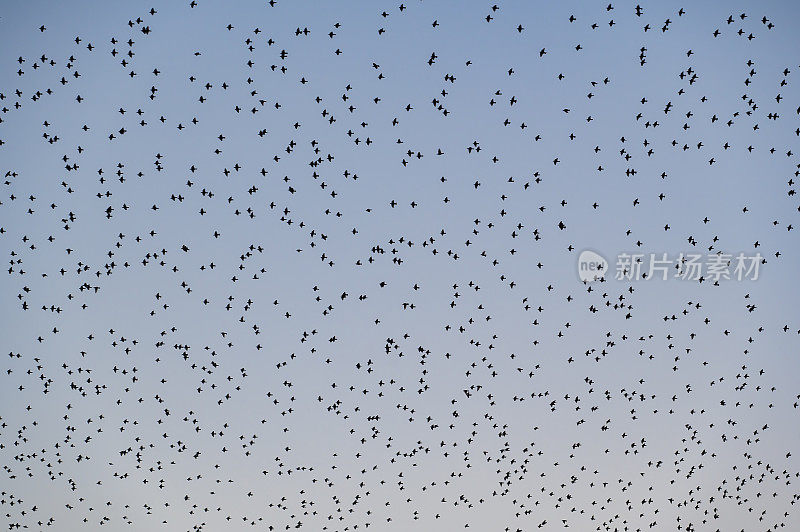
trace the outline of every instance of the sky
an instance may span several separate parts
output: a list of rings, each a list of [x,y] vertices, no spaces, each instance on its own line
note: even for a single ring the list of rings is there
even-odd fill
[[[9,265],[0,277],[0,459],[0,513],[10,527],[63,530],[464,530],[608,529],[769,530],[797,528],[798,416],[798,205],[794,190],[798,167],[797,6],[792,2],[638,2],[571,2],[259,2],[7,1],[0,8],[0,248]],[[763,256],[756,280],[616,279],[619,254],[713,255]],[[578,256],[587,249],[604,257],[610,269],[603,281],[581,282]]]

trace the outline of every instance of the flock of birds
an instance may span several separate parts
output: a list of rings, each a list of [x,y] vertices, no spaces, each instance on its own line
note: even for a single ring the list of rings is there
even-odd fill
[[[9,264],[1,278],[0,515],[9,530],[435,530],[798,531],[800,415],[796,217],[800,102],[794,86],[800,70],[791,4],[773,6],[775,15],[666,2],[577,5],[387,3],[217,2],[194,0],[147,7],[98,3],[33,14],[25,3],[7,3],[1,10],[0,127],[0,248]],[[763,257],[757,281],[578,279],[578,255],[593,248],[613,263],[617,253],[746,253]]]

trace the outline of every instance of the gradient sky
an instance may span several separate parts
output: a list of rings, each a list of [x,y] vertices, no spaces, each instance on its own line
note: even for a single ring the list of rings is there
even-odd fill
[[[798,6],[793,2],[640,2],[613,3],[557,2],[406,2],[265,2],[178,2],[5,1],[0,8],[0,228],[0,248],[9,262],[1,281],[0,509],[4,522],[37,530],[236,530],[240,529],[377,530],[605,530],[792,530],[798,528],[798,375],[798,202],[793,192],[798,166]],[[579,281],[578,254],[588,248],[614,263],[618,253],[759,253],[766,258],[757,281]]]

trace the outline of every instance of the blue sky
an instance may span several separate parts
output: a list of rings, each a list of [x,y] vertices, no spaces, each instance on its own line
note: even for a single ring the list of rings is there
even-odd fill
[[[6,520],[39,529],[51,519],[58,530],[199,530],[303,527],[312,530],[428,530],[629,527],[764,530],[795,526],[797,416],[797,199],[792,193],[797,169],[797,7],[791,2],[675,2],[637,3],[521,3],[433,2],[383,3],[237,2],[235,6],[205,1],[148,5],[119,2],[6,2],[0,10],[0,172],[0,245],[10,267],[0,279],[3,351],[0,450]],[[618,253],[759,253],[766,258],[757,281],[579,281],[576,261],[589,248],[614,264]]]

